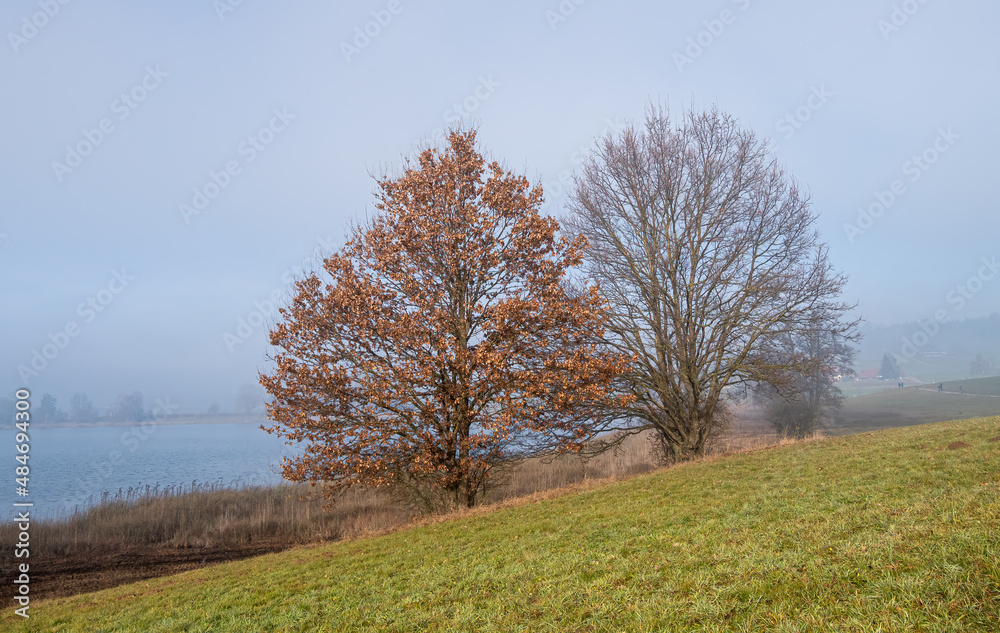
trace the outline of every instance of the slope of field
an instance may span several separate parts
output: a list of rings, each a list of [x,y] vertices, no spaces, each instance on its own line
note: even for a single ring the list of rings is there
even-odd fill
[[[944,392],[961,392],[965,394],[982,395],[988,395],[1000,397],[1000,376],[995,376],[991,377],[942,382]]]
[[[795,631],[1000,630],[1000,417],[935,424],[820,440],[683,465],[555,499],[433,523],[382,537],[297,549],[75,597],[32,603],[30,621],[14,616],[9,606],[0,617],[0,628],[15,631],[688,631]]]
[[[901,389],[890,388],[881,392],[846,399],[833,424],[824,430],[836,436],[873,430],[967,418],[1000,415],[1000,376],[943,383],[943,391],[939,391],[936,383]]]

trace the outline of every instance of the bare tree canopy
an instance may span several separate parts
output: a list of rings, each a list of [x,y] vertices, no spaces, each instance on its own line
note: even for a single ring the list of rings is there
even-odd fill
[[[71,398],[70,419],[81,424],[87,424],[96,422],[99,416],[98,412],[89,397],[82,393],[74,393]]]
[[[264,405],[265,391],[259,384],[247,383],[242,383],[238,391],[235,399],[236,411],[249,417],[255,417],[259,415],[263,412]]]
[[[800,438],[807,437],[820,428],[823,423],[842,406],[844,396],[836,384],[838,377],[852,375],[856,349],[845,336],[830,328],[828,323],[814,322],[810,327],[778,334],[771,347],[776,372],[769,383],[759,383],[754,387],[755,397],[765,405],[765,415],[779,433]]]
[[[622,352],[637,356],[627,385],[635,400],[618,414],[658,433],[666,460],[686,459],[702,453],[711,437],[726,424],[726,398],[731,387],[775,380],[796,367],[796,360],[773,354],[778,336],[821,327],[835,337],[852,337],[856,324],[840,320],[849,307],[838,299],[846,279],[831,269],[825,244],[819,241],[808,200],[768,153],[765,142],[720,111],[688,112],[676,127],[663,107],[649,106],[643,130],[630,125],[621,134],[604,138],[582,169],[569,204],[569,226],[589,239],[585,271],[599,285],[610,307],[607,342]]]
[[[296,293],[271,335],[271,343],[280,349],[273,374],[261,376],[261,383],[275,397],[267,410],[277,425],[267,430],[306,445],[302,456],[284,464],[283,475],[293,481],[323,482],[329,495],[353,484],[406,487],[431,508],[443,497],[446,503],[473,506],[496,467],[531,452],[578,449],[595,433],[590,413],[612,403],[609,384],[627,370],[628,359],[602,346],[604,307],[595,287],[576,294],[563,285],[568,268],[580,265],[585,239],[559,238],[556,220],[539,215],[542,189],[486,160],[476,151],[474,131],[451,133],[445,151],[427,150],[401,178],[378,180],[377,216],[355,231],[343,249],[324,261],[325,281],[316,273],[295,284]]]
[[[109,409],[109,417],[114,423],[135,422],[142,422],[144,418],[143,394],[139,391],[135,391],[131,394],[125,393],[120,394],[115,402]]]

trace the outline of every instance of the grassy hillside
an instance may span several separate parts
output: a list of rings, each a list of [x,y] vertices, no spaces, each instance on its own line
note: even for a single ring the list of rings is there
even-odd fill
[[[946,392],[957,392],[961,389],[963,393],[967,394],[990,395],[1000,397],[1000,376],[982,378],[968,379],[953,381],[947,381],[943,383],[943,390]]]
[[[836,421],[827,431],[837,435],[957,419],[1000,415],[1000,397],[989,396],[1000,396],[1000,377],[944,382],[944,392],[938,392],[936,383],[901,389],[890,388],[880,392],[846,399]],[[960,386],[964,393],[959,393]]]
[[[90,594],[35,603],[28,623],[4,609],[0,628],[17,631],[660,631],[717,630],[756,631],[999,630],[1000,619],[1000,416],[889,430],[799,444],[690,464],[541,502],[471,515],[377,538],[297,549]]]
[[[949,380],[943,382],[945,392],[952,392],[959,393],[959,387],[963,388],[964,393],[970,394],[991,395],[1000,396],[1000,375],[982,378],[966,378],[958,380]],[[851,398],[893,390],[897,389],[897,382],[892,380],[883,381],[849,381],[838,383],[837,386],[847,398]],[[939,382],[928,382],[919,384],[908,385],[907,388],[936,389]]]

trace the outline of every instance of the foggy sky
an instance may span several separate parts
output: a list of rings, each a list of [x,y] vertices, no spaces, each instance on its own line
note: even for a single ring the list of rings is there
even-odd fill
[[[268,369],[266,331],[292,276],[341,244],[349,222],[372,211],[373,173],[399,173],[400,160],[456,122],[476,123],[482,149],[545,187],[547,213],[563,213],[564,186],[595,138],[641,117],[649,100],[669,104],[676,117],[684,107],[718,107],[776,144],[776,155],[810,196],[834,265],[850,277],[846,298],[871,323],[982,317],[1000,309],[1000,281],[995,161],[1000,43],[994,34],[1000,6],[986,1],[849,0],[835,3],[741,0],[705,2],[514,1],[501,3],[383,1],[346,3],[185,0],[136,3],[8,0],[0,6],[0,136],[0,269],[2,396],[21,386],[55,394],[65,409],[73,392],[87,392],[101,409],[118,393],[143,390],[147,404],[167,399],[182,411],[203,412],[213,402],[232,411],[238,386]]]

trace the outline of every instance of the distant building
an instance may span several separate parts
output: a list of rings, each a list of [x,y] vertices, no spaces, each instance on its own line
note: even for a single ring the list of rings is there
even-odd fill
[[[828,376],[835,382],[841,382],[845,378],[844,373],[838,366],[834,365],[823,365],[823,372]],[[853,371],[848,370],[850,374],[853,374]]]
[[[880,373],[880,369],[876,368],[871,369],[864,369],[858,374],[857,379],[860,380],[880,380],[883,378]]]

